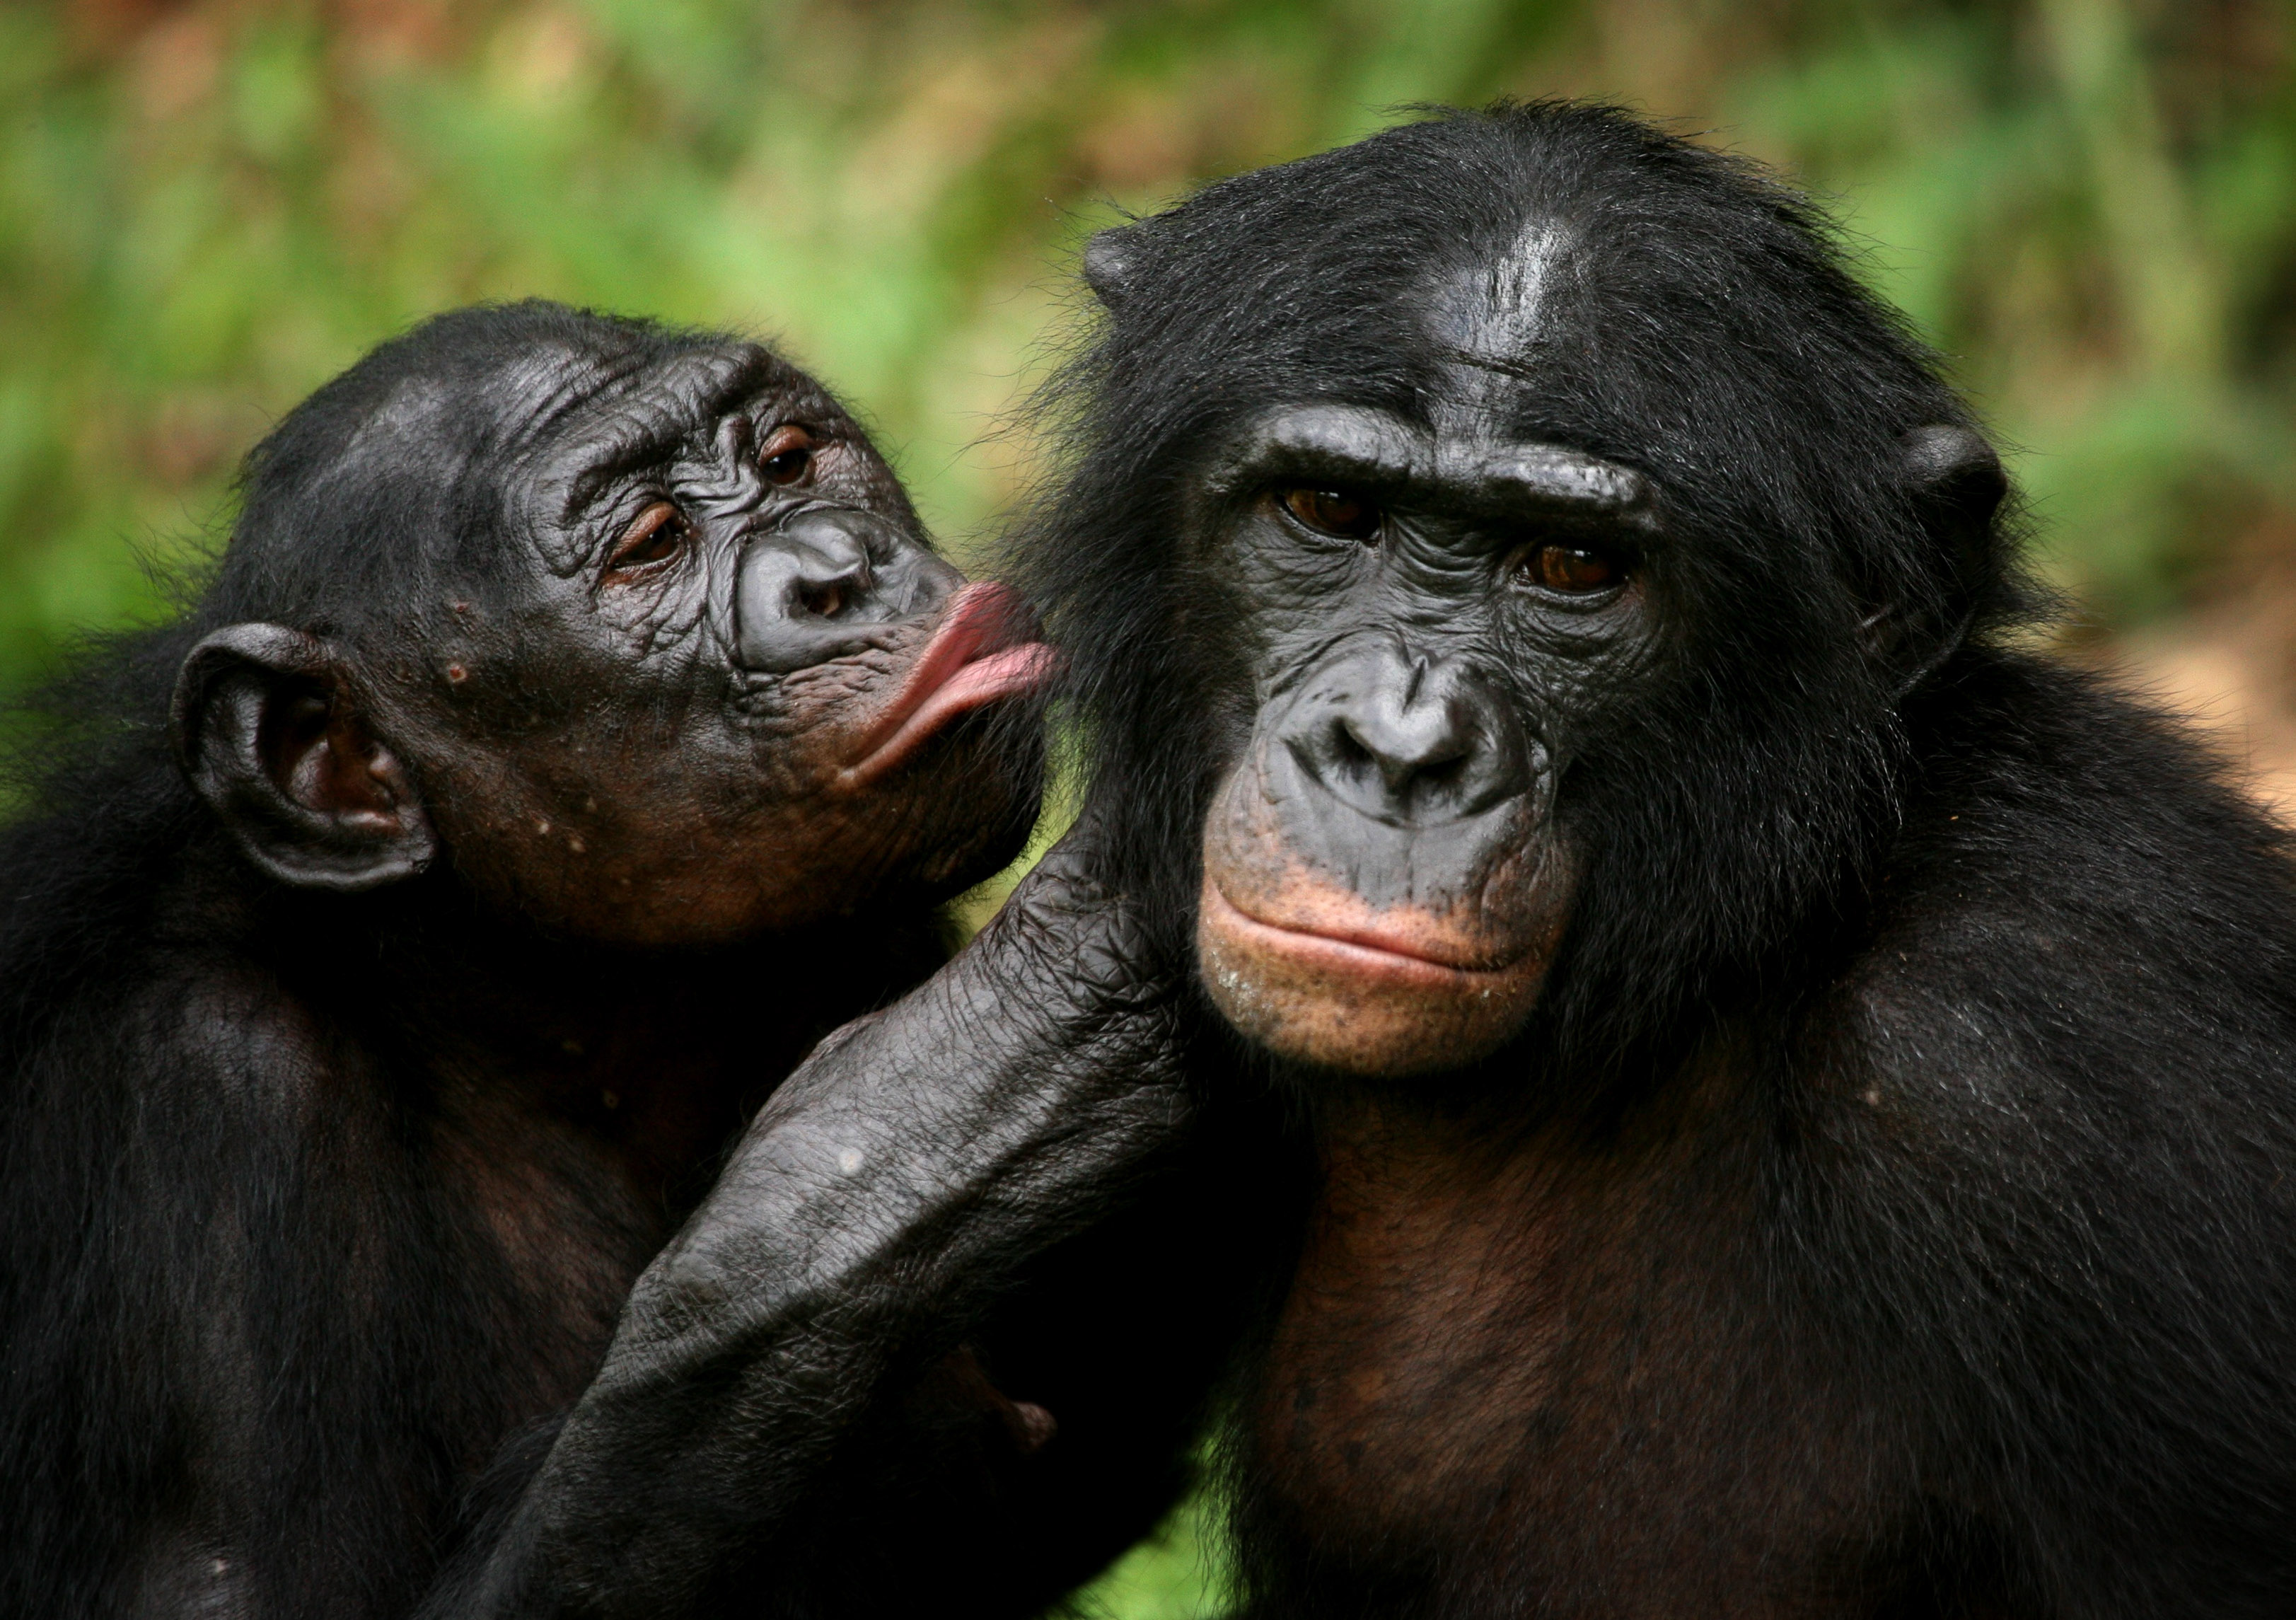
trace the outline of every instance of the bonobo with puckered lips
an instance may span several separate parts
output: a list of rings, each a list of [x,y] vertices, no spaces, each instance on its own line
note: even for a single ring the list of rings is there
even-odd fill
[[[250,458],[231,542],[184,618],[93,649],[43,778],[11,786],[20,813],[0,831],[0,1116],[15,1172],[1,1180],[0,1612],[406,1616],[419,1607],[451,1548],[484,1551],[484,1528],[458,1517],[481,1475],[514,1490],[549,1422],[587,1387],[636,1278],[705,1193],[752,1112],[824,1035],[925,980],[949,955],[942,902],[1016,853],[1037,812],[1043,756],[1032,691],[1051,657],[1011,592],[966,582],[934,553],[890,470],[822,386],[755,343],[534,303],[445,314],[383,345],[289,414]],[[937,1421],[1002,1459],[1040,1433],[963,1353],[920,1402]]]

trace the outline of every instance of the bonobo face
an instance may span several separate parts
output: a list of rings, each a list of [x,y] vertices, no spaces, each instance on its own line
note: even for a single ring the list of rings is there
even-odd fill
[[[1199,950],[1210,992],[1238,1027],[1281,1054],[1348,1071],[1395,1074],[1471,1062],[1513,1034],[1534,1004],[1570,900],[1577,858],[1555,811],[1555,788],[1590,687],[1618,681],[1635,663],[1650,617],[1640,567],[1659,533],[1644,481],[1635,472],[1563,447],[1510,441],[1478,432],[1474,413],[1439,414],[1432,428],[1368,408],[1316,405],[1278,413],[1261,422],[1205,480],[1210,506],[1204,559],[1250,604],[1247,640],[1259,704],[1247,748],[1219,789],[1206,829]]]
[[[808,379],[755,347],[689,353],[634,374],[597,377],[578,364],[520,379],[529,424],[504,473],[509,529],[532,545],[531,588],[498,623],[460,605],[433,660],[434,688],[453,710],[517,740],[489,772],[434,809],[462,863],[573,926],[693,941],[793,925],[905,889],[934,899],[980,877],[1013,853],[1035,811],[1037,766],[1032,751],[995,746],[963,716],[1036,686],[1049,657],[1016,597],[998,585],[972,585],[931,550],[890,472],[848,416]]]
[[[326,544],[419,554],[417,599],[357,621],[340,641],[271,622],[232,625],[194,650],[177,687],[176,737],[188,770],[258,863],[293,884],[360,889],[419,870],[440,851],[479,892],[564,933],[646,944],[725,942],[887,901],[937,902],[1014,854],[1035,817],[1042,760],[1034,712],[979,713],[1038,686],[1051,657],[1012,592],[966,581],[930,550],[906,496],[854,423],[809,379],[755,345],[688,340],[587,317],[477,313],[449,319],[590,323],[573,341],[528,337],[505,353],[453,351],[381,387],[298,487],[250,511],[234,549],[257,557],[268,535],[357,513]],[[340,411],[324,391],[306,412]]]
[[[1196,567],[1239,609],[1256,708],[1247,744],[1218,791],[1205,831],[1198,949],[1210,992],[1237,1027],[1281,1055],[1343,1071],[1394,1075],[1459,1065],[1485,1055],[1520,1028],[1536,1000],[1570,907],[1580,859],[1555,798],[1575,744],[1631,679],[1652,630],[1652,609],[1643,568],[1662,537],[1651,487],[1637,472],[1563,445],[1508,436],[1492,395],[1511,383],[1474,364],[1474,348],[1455,340],[1446,349],[1461,356],[1423,419],[1345,403],[1305,405],[1268,413],[1215,456],[1201,475]]]

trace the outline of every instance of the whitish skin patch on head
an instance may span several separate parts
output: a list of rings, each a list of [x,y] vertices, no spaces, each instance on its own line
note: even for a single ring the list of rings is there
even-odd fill
[[[1508,251],[1445,284],[1433,300],[1434,335],[1469,362],[1515,363],[1538,339],[1545,322],[1545,308],[1567,243],[1563,230],[1550,220],[1534,220],[1526,225]]]
[[[1547,304],[1562,266],[1569,238],[1554,220],[1530,220],[1506,251],[1439,285],[1431,299],[1427,328],[1457,364],[1453,372],[1455,398],[1431,402],[1439,426],[1477,432],[1486,419],[1486,405],[1500,405],[1499,394],[1510,393],[1547,323]]]
[[[1550,306],[1559,277],[1568,273],[1565,256],[1571,243],[1568,232],[1549,219],[1527,222],[1507,251],[1438,284],[1430,300],[1429,330],[1452,363],[1447,369],[1450,386],[1427,401],[1438,434],[1472,440],[1486,439],[1520,391],[1532,352],[1551,323]]]

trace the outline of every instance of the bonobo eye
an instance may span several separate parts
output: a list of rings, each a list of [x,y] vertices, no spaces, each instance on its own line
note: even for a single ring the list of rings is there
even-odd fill
[[[810,472],[815,456],[815,442],[811,435],[797,424],[786,424],[777,426],[761,446],[759,455],[761,469],[767,481],[777,486],[790,486],[803,481]]]
[[[606,577],[627,576],[675,556],[691,537],[691,524],[680,509],[669,501],[655,501],[640,513],[616,542],[606,562]]]
[[[1303,526],[1320,533],[1367,542],[1377,536],[1383,516],[1378,506],[1360,498],[1342,491],[1300,487],[1281,491],[1281,500],[1286,511]]]
[[[1518,581],[1565,596],[1586,596],[1602,592],[1622,581],[1628,572],[1624,561],[1616,555],[1597,547],[1557,542],[1546,542],[1533,546],[1519,555],[1513,570]]]

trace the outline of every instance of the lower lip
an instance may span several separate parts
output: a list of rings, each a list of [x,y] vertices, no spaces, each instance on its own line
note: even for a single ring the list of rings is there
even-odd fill
[[[1262,921],[1237,909],[1215,884],[1207,881],[1203,890],[1204,921],[1242,944],[1310,965],[1338,977],[1377,981],[1400,987],[1453,994],[1463,988],[1488,986],[1507,976],[1508,967],[1466,967],[1437,961],[1419,954],[1364,941],[1285,927]]]

